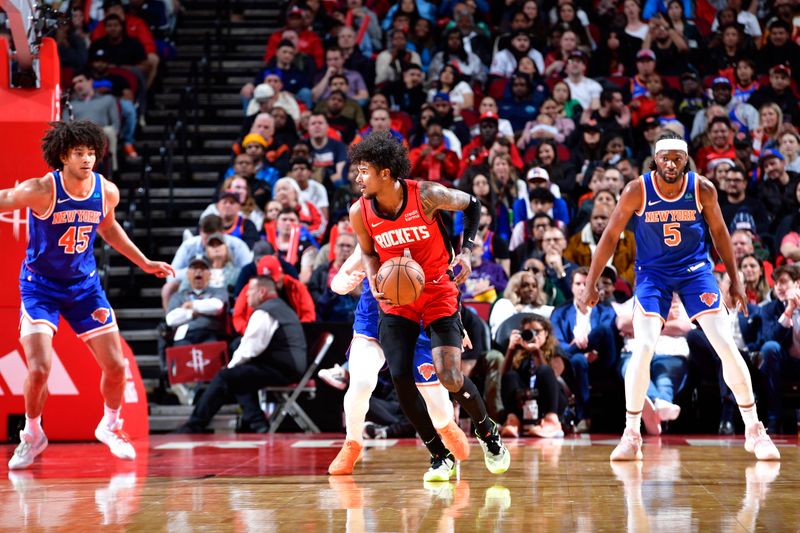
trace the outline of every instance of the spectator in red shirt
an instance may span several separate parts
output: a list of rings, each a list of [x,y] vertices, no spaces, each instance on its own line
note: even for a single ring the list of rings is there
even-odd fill
[[[415,148],[410,151],[409,156],[411,163],[411,178],[438,182],[450,187],[458,176],[460,162],[457,154],[445,147],[443,129],[441,123],[435,119],[431,119],[426,126],[427,143]]]
[[[317,68],[323,68],[324,54],[321,40],[318,35],[307,27],[304,16],[305,10],[297,5],[288,10],[285,29],[274,32],[270,37],[268,41],[264,57],[264,62],[268,63],[276,53],[278,45],[283,38],[283,32],[287,30],[292,30],[298,34],[297,48],[299,52],[307,54],[313,58]]]
[[[695,160],[698,172],[705,173],[709,162],[719,158],[727,158],[735,161],[736,156],[732,141],[732,131],[730,121],[726,116],[715,117],[710,121],[708,131],[711,144],[710,144],[699,149],[696,155]]]

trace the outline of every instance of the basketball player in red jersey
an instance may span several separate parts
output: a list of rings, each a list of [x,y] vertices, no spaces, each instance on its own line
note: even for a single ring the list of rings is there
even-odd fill
[[[510,455],[501,440],[496,423],[488,417],[485,405],[474,383],[460,372],[463,330],[458,311],[458,285],[471,273],[470,256],[480,217],[480,204],[474,196],[430,182],[402,179],[411,172],[406,149],[386,133],[374,132],[351,149],[350,160],[358,169],[356,181],[363,196],[350,208],[350,219],[358,237],[371,290],[381,307],[379,335],[403,411],[416,428],[425,423],[417,418],[413,402],[418,401],[412,370],[414,351],[421,323],[431,339],[433,362],[442,385],[453,394],[473,420],[488,471],[497,474],[505,472],[510,464]],[[399,306],[376,289],[376,276],[381,264],[391,258],[408,255],[422,266],[425,276],[425,285],[421,296],[412,304]],[[461,253],[455,259],[439,216],[441,210],[464,212],[464,230]],[[442,439],[447,447],[457,437],[440,430]],[[462,269],[454,279],[452,267],[459,265]]]

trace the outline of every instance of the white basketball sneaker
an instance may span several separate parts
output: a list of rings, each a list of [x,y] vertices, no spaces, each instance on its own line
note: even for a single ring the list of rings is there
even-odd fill
[[[631,429],[625,429],[620,442],[613,451],[610,457],[611,461],[629,461],[640,460],[644,457],[641,450],[642,444],[641,434]]]
[[[123,420],[119,419],[114,426],[110,427],[105,424],[102,420],[95,430],[95,435],[98,440],[108,446],[112,454],[119,458],[127,460],[132,460],[136,458],[136,453],[128,435],[122,430]]]
[[[762,422],[757,422],[746,429],[745,434],[746,439],[744,447],[747,452],[754,453],[758,460],[780,460],[780,454],[778,450],[767,433]]]
[[[40,435],[38,439],[20,430],[20,443],[17,447],[8,463],[8,467],[10,470],[26,468],[32,464],[36,456],[42,453],[49,443],[43,431]]]

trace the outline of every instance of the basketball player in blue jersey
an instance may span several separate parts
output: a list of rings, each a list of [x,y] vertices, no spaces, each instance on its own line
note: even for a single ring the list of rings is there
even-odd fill
[[[761,460],[777,460],[780,455],[757,416],[754,396],[748,370],[736,347],[731,326],[716,283],[706,249],[706,231],[710,235],[731,279],[730,292],[737,306],[747,312],[745,291],[737,272],[731,241],[719,207],[716,190],[709,180],[692,172],[685,172],[688,159],[687,143],[677,135],[669,133],[660,138],[656,143],[652,170],[626,186],[593,255],[585,292],[578,299],[578,306],[583,309],[596,305],[598,301],[597,279],[613,253],[620,235],[631,218],[635,216],[636,262],[635,306],[633,320],[635,348],[625,376],[626,426],[620,443],[611,454],[611,460],[638,460],[642,458],[640,428],[642,411],[649,382],[649,370],[655,346],[669,310],[673,292],[678,294],[690,317],[699,323],[721,360],[725,381],[734,394],[746,427],[745,449]]]
[[[88,121],[52,123],[42,142],[44,160],[53,170],[43,177],[26,180],[14,188],[0,190],[0,212],[28,208],[29,237],[26,256],[22,264],[20,278],[21,303],[19,333],[27,362],[28,372],[24,385],[26,424],[20,434],[21,440],[8,464],[10,469],[27,468],[49,443],[41,426],[41,416],[47,394],[47,382],[51,367],[52,341],[61,314],[90,349],[102,369],[101,391],[105,401],[104,415],[94,433],[97,439],[107,445],[116,457],[133,460],[136,452],[124,432],[119,414],[125,388],[125,364],[115,317],[98,279],[93,251],[94,236],[99,233],[107,243],[145,271],[162,278],[175,275],[170,264],[148,260],[133,243],[115,220],[114,211],[119,202],[119,192],[116,186],[92,170],[98,157],[105,150],[105,136],[101,128]]]
[[[362,292],[355,313],[352,341],[349,352],[349,387],[344,399],[345,421],[347,436],[342,448],[329,467],[329,475],[351,474],[362,452],[362,433],[370,397],[377,383],[378,374],[386,362],[383,350],[378,340],[378,327],[379,309],[377,301],[371,293],[362,262],[361,248],[357,246],[353,253],[344,263],[331,282],[331,289],[338,294],[348,294],[362,284]],[[419,336],[414,355],[413,370],[416,386],[424,401],[425,407],[417,402],[412,403],[421,410],[427,409],[427,413],[420,413],[419,420],[426,420],[431,427],[416,428],[431,454],[431,466],[424,476],[424,481],[448,481],[454,472],[456,458],[463,461],[469,454],[469,445],[465,434],[454,421],[454,410],[448,392],[438,380],[432,358],[431,341],[422,331]]]

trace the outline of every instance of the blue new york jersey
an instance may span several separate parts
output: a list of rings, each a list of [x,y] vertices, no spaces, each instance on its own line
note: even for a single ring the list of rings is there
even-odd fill
[[[53,171],[53,200],[48,212],[40,216],[31,211],[28,216],[29,234],[26,256],[22,270],[28,269],[46,278],[58,280],[74,280],[95,276],[96,264],[93,252],[93,246],[98,226],[104,218],[105,208],[105,200],[102,177],[94,172],[92,176],[92,186],[89,193],[83,198],[74,197],[65,190],[62,172]]]
[[[706,225],[701,211],[697,175],[693,172],[687,173],[682,192],[673,200],[666,199],[658,190],[653,171],[642,175],[643,197],[641,211],[636,212],[635,222],[636,254],[636,268],[637,272],[643,269],[656,269],[667,274],[679,275],[710,267],[707,254],[706,235]]]
[[[690,317],[694,318],[708,312],[715,312],[720,309],[721,299],[717,283],[711,272],[711,264],[707,257],[706,234],[706,225],[699,200],[699,189],[697,175],[690,171],[685,177],[683,191],[673,200],[667,200],[658,190],[654,174],[650,172],[641,177],[643,189],[642,207],[635,219],[636,255],[636,278],[635,295],[637,303],[645,314],[657,315],[666,321],[674,292],[679,295]]]

